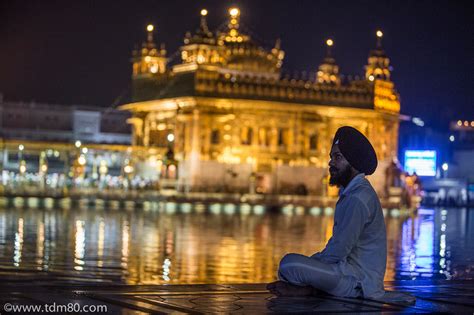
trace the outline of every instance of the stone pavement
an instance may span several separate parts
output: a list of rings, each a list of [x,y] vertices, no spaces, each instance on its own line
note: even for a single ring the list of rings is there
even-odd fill
[[[409,292],[417,297],[417,303],[412,306],[370,300],[330,297],[304,297],[294,298],[274,297],[265,288],[265,284],[214,284],[192,285],[125,285],[88,279],[63,276],[59,277],[50,274],[41,276],[32,271],[29,276],[25,274],[0,273],[0,314],[14,314],[4,311],[5,305],[43,305],[47,304],[68,305],[68,303],[77,303],[75,307],[107,305],[107,314],[180,313],[202,314],[207,313],[291,313],[295,312],[350,313],[413,313],[474,313],[474,280],[458,281],[406,281],[386,282],[386,289]]]

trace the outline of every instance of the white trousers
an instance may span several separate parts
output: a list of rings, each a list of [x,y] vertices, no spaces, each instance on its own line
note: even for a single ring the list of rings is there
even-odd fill
[[[298,254],[287,254],[282,259],[279,266],[278,275],[279,279],[299,286],[305,286],[309,285],[316,289],[324,291],[334,296],[347,297],[362,297],[362,292],[360,285],[355,277],[351,275],[344,275],[338,269],[336,264],[327,264],[313,258]]]

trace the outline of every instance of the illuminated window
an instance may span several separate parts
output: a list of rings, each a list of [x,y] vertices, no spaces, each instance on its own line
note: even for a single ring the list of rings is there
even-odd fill
[[[241,131],[241,143],[244,145],[251,145],[252,143],[253,133],[253,129],[248,127],[243,127]]]
[[[219,144],[220,142],[220,133],[218,129],[215,129],[211,131],[211,144]]]
[[[310,150],[316,150],[317,148],[317,146],[318,138],[316,134],[312,134],[311,136],[310,134],[310,140],[309,142]]]
[[[258,140],[259,138],[259,145],[264,146],[268,146],[270,145],[269,132],[267,129],[268,128],[260,128],[259,131]]]
[[[287,144],[288,130],[283,128],[279,128],[278,131],[278,146],[280,146],[285,147]]]

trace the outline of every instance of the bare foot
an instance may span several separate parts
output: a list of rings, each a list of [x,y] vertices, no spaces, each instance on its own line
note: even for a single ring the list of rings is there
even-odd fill
[[[310,286],[303,286],[305,287],[293,285],[289,283],[282,281],[276,281],[267,285],[267,289],[273,294],[280,296],[294,297],[301,296],[311,296],[313,293],[313,288]]]

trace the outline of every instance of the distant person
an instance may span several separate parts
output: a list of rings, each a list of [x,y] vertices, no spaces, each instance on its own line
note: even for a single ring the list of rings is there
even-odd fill
[[[316,295],[322,292],[335,296],[348,297],[382,298],[385,293],[383,284],[387,259],[386,232],[383,213],[378,196],[365,176],[373,174],[377,166],[377,158],[374,149],[366,137],[354,128],[346,126],[338,129],[335,135],[330,154],[329,168],[330,176],[329,184],[340,187],[339,199],[336,205],[334,220],[333,235],[326,245],[325,249],[309,257],[304,255],[291,253],[284,256],[279,265],[278,276],[280,280],[267,285],[268,290],[279,296],[295,296]]]

